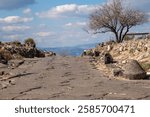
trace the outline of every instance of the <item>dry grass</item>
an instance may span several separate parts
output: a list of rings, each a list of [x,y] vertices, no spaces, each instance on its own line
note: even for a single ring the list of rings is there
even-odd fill
[[[150,68],[150,63],[140,63],[140,64],[145,71],[148,71]]]

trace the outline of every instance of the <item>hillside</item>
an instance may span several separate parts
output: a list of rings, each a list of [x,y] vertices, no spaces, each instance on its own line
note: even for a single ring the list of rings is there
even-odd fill
[[[98,69],[102,70],[103,71],[109,76],[113,76],[114,69],[111,69],[114,67],[118,69],[122,68],[129,60],[136,60],[147,73],[148,75],[150,71],[150,39],[133,39],[131,40],[127,40],[121,43],[116,43],[113,41],[98,44],[95,48],[87,50],[82,54],[85,55],[83,54],[87,55],[92,56],[95,58],[95,62],[94,63]],[[111,64],[111,67],[108,67],[108,65],[105,65],[104,62],[104,55],[108,53],[110,57],[111,56],[114,62],[115,63]],[[137,68],[132,68],[135,69]]]

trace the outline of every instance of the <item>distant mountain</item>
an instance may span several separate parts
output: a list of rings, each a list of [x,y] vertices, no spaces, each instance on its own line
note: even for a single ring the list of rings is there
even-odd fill
[[[80,56],[85,49],[87,49],[94,48],[97,44],[98,43],[94,43],[92,44],[88,44],[80,45],[72,47],[62,47],[48,48],[41,48],[42,50],[47,51],[52,51],[56,53],[56,54],[65,55],[76,56]]]

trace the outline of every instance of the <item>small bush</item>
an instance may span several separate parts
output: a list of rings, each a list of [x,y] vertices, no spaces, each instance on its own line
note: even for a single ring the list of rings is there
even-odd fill
[[[86,55],[91,56],[95,55],[94,54],[91,49],[84,52],[86,52]]]
[[[35,47],[36,47],[36,44],[34,40],[35,39],[29,38],[27,39],[26,39],[24,43],[28,45],[28,46]]]

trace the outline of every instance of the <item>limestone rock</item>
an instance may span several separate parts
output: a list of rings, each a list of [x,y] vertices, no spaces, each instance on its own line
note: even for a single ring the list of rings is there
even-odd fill
[[[122,45],[120,48],[119,46],[119,51],[122,52],[124,48]]]
[[[112,48],[109,44],[107,47],[107,51],[110,51]]]
[[[127,63],[127,60],[124,60],[120,63],[125,64]]]
[[[139,79],[137,80],[141,79],[145,79],[146,77],[146,73],[143,68],[142,68],[138,62],[139,61],[133,60],[128,60],[128,61],[123,67],[124,72],[123,70],[123,76],[128,79],[134,80],[135,79]]]
[[[9,66],[13,67],[17,67],[23,64],[24,62],[24,60],[19,60],[15,59],[17,60],[10,60],[8,63]]]
[[[45,52],[45,57],[56,56],[56,53],[49,51],[50,52]]]

